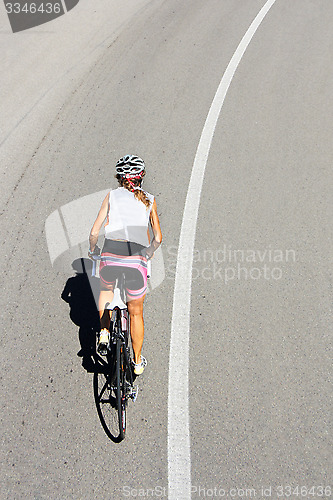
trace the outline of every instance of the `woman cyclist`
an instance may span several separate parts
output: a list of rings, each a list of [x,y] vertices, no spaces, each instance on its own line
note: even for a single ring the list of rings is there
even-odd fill
[[[95,222],[91,230],[89,240],[90,245],[89,258],[98,252],[97,241],[100,230],[105,220],[105,240],[101,255],[100,278],[99,312],[101,328],[98,344],[98,351],[104,354],[110,339],[110,312],[106,307],[107,303],[111,303],[113,299],[115,281],[121,272],[125,272],[127,304],[130,317],[130,331],[134,356],[134,374],[139,375],[143,372],[147,362],[141,353],[144,336],[143,305],[147,287],[147,260],[151,258],[161,243],[162,237],[155,199],[152,195],[141,188],[142,180],[145,174],[145,165],[142,159],[134,155],[126,155],[118,160],[116,167],[116,177],[119,183],[119,188],[110,191],[104,200]],[[149,221],[153,232],[153,238],[151,242],[148,227]]]

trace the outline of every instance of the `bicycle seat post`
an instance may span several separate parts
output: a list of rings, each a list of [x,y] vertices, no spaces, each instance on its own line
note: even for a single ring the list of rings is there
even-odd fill
[[[126,288],[125,290],[126,282],[126,276],[124,272],[123,271],[118,279],[118,286],[120,294],[121,300],[122,300],[125,305],[126,303]]]

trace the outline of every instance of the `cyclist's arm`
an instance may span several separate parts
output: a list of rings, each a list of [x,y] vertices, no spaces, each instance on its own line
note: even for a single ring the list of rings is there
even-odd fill
[[[159,218],[157,212],[157,208],[156,201],[154,200],[150,215],[150,221],[153,233],[153,238],[146,250],[146,257],[151,258],[156,250],[160,245],[162,241],[162,234],[160,226]]]
[[[94,251],[98,240],[99,233],[105,219],[106,219],[108,211],[109,201],[109,193],[105,198],[103,202],[97,217],[91,230],[89,238],[90,250],[91,254]]]

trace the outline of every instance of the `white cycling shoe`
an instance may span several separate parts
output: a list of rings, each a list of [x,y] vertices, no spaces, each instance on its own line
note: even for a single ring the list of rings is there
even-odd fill
[[[99,354],[105,356],[107,353],[109,345],[110,335],[109,331],[105,328],[101,330],[98,341],[97,350]]]
[[[134,374],[137,375],[141,375],[147,365],[147,360],[141,354],[141,362],[139,363],[135,363],[133,359],[132,362],[134,369]]]

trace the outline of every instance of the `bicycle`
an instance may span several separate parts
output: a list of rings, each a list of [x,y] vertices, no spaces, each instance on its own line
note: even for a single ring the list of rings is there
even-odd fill
[[[130,398],[134,403],[138,394],[138,386],[134,386],[135,375],[134,375],[131,362],[131,351],[129,345],[130,319],[127,308],[126,301],[125,283],[126,277],[123,272],[117,281],[115,289],[115,296],[118,289],[117,305],[112,310],[110,326],[110,341],[106,352],[105,359],[96,351],[96,364],[97,368],[94,374],[94,392],[96,404],[100,419],[104,429],[109,437],[115,441],[119,442],[125,438],[126,428],[126,413],[128,401]],[[93,265],[92,276],[96,276],[96,263],[101,257],[100,256],[93,256]],[[109,303],[105,309],[111,309]]]

